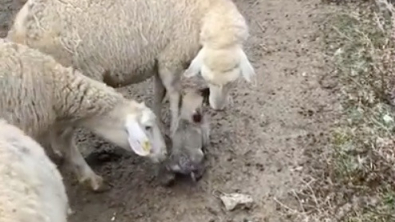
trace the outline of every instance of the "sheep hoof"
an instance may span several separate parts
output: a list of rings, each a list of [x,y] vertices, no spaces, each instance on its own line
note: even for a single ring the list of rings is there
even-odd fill
[[[95,175],[94,176],[81,179],[80,182],[80,183],[84,185],[94,192],[99,193],[108,191],[110,188],[109,184],[107,184],[101,176]]]
[[[97,187],[99,188],[93,190],[94,192],[99,193],[108,192],[111,188],[110,184],[106,183],[108,182],[103,181],[100,187]]]

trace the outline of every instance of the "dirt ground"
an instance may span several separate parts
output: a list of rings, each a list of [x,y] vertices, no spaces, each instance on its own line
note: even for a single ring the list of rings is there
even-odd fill
[[[235,0],[238,6],[249,22],[251,36],[247,45],[247,53],[256,69],[258,81],[257,87],[242,82],[234,92],[234,106],[222,112],[209,111],[212,122],[212,137],[208,157],[208,170],[201,181],[194,185],[183,181],[170,188],[160,187],[153,178],[153,173],[149,162],[132,154],[122,152],[119,158],[92,166],[96,172],[104,177],[112,186],[110,191],[103,193],[92,193],[79,186],[71,176],[65,176],[69,197],[75,214],[71,217],[70,222],[124,222],[128,221],[143,222],[169,222],[250,221],[263,222],[292,221],[292,219],[283,215],[279,202],[285,205],[294,204],[294,200],[289,194],[299,187],[302,169],[306,160],[303,154],[306,144],[312,140],[324,141],[327,129],[333,118],[331,112],[336,106],[330,93],[321,87],[318,81],[327,74],[319,37],[317,20],[325,10],[319,0]],[[217,195],[222,192],[239,192],[252,195],[256,204],[251,210],[225,211]],[[149,81],[120,90],[127,95],[146,100],[151,105],[151,79]],[[0,34],[4,37],[11,14],[18,9],[17,4],[11,5],[12,0],[0,0]],[[84,133],[79,135],[81,148],[97,150],[110,149],[120,150],[89,134]],[[68,172],[62,169],[64,176]]]

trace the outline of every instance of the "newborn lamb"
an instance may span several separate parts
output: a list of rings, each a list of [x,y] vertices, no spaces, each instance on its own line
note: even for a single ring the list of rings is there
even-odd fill
[[[190,175],[193,181],[199,180],[202,176],[204,172],[204,153],[203,149],[206,148],[209,142],[209,123],[206,116],[203,111],[203,97],[196,90],[188,90],[185,95],[181,97],[180,108],[180,113],[175,130],[172,133],[172,150],[169,159],[164,164],[161,170],[162,170],[161,180],[164,185],[167,185],[174,181],[176,173],[187,175]]]

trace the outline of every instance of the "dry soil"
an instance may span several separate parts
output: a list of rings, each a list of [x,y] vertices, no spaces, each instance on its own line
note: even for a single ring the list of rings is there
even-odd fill
[[[62,169],[67,185],[69,197],[75,214],[71,217],[70,222],[108,222],[113,221],[160,222],[259,221],[293,221],[281,213],[282,209],[276,200],[286,204],[293,204],[293,198],[288,194],[298,188],[305,160],[303,154],[306,143],[313,136],[319,138],[324,136],[331,120],[331,111],[334,106],[333,97],[318,83],[327,73],[321,48],[317,21],[325,10],[319,0],[235,0],[238,6],[249,22],[251,36],[246,47],[249,56],[257,72],[257,86],[252,86],[242,82],[234,92],[234,106],[222,112],[209,112],[212,122],[212,138],[208,156],[208,171],[196,185],[184,180],[169,188],[160,187],[155,179],[149,162],[127,152],[120,152],[119,158],[102,159],[98,164],[91,163],[95,171],[111,183],[112,187],[110,191],[102,193],[92,193],[79,186],[66,170]],[[226,212],[217,197],[222,192],[239,192],[252,195],[256,204],[252,209]],[[11,16],[20,8],[20,3],[9,0],[0,0],[0,35],[5,35]],[[82,148],[100,153],[103,150],[120,150],[87,133],[80,133],[79,140]],[[145,100],[151,105],[152,85],[149,81],[120,90],[126,95]]]

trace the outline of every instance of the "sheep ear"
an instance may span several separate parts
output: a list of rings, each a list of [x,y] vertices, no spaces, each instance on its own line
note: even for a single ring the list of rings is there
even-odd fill
[[[256,74],[254,69],[247,57],[247,56],[243,50],[240,50],[240,58],[241,56],[240,65],[241,73],[244,78],[247,82],[251,82],[251,80]]]
[[[126,128],[128,135],[128,141],[131,148],[137,155],[142,156],[147,156],[150,154],[151,150],[151,144],[148,138],[138,122],[137,122],[135,118],[129,117],[126,122]]]
[[[200,49],[197,55],[192,61],[188,68],[184,73],[184,76],[188,78],[195,76],[200,72],[202,66],[203,60],[203,53],[204,53],[203,49]]]

